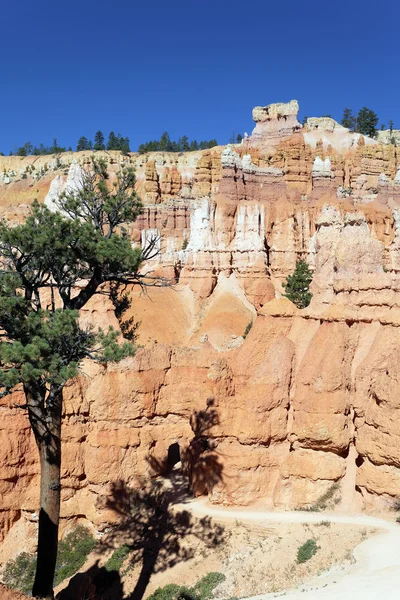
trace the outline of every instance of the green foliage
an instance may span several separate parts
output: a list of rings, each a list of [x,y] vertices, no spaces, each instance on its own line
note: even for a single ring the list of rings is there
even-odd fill
[[[84,358],[91,358],[102,362],[120,360],[136,350],[131,343],[119,344],[117,331],[104,331],[81,327],[79,323],[79,310],[104,282],[125,282],[138,271],[142,257],[141,250],[132,248],[129,238],[121,228],[123,224],[134,221],[142,206],[134,191],[135,176],[133,170],[126,166],[119,174],[114,186],[106,186],[107,172],[105,162],[93,161],[93,172],[87,174],[82,189],[77,192],[64,194],[58,202],[64,213],[54,212],[36,202],[24,223],[16,226],[4,222],[0,223],[0,254],[8,268],[0,273],[0,325],[7,337],[0,340],[0,359],[3,366],[0,372],[0,384],[6,392],[18,383],[63,386],[68,379],[78,374],[80,364]],[[42,307],[41,290],[50,290],[49,303]],[[54,287],[59,291],[62,307],[55,306]],[[75,291],[77,282],[88,282],[77,295]],[[133,327],[131,322],[126,332]]]
[[[129,545],[124,545],[117,549],[116,549],[108,560],[105,565],[105,569],[110,572],[115,571],[119,572],[121,568],[124,561],[129,554],[130,553],[130,549]]]
[[[104,135],[100,130],[98,131],[97,131],[94,138],[94,142],[93,149],[96,151],[100,151],[105,150],[105,142]]]
[[[288,276],[285,283],[282,284],[286,293],[283,295],[290,300],[299,308],[306,308],[310,303],[312,296],[309,289],[312,279],[312,273],[306,261],[300,259],[297,261],[295,270],[293,274]]]
[[[180,586],[176,584],[170,584],[162,588],[158,588],[152,595],[148,597],[148,600],[210,600],[213,596],[214,589],[227,578],[224,574],[216,572],[210,572],[198,581],[191,589],[184,586]]]
[[[57,585],[65,579],[70,577],[76,573],[84,564],[88,555],[92,552],[96,544],[95,540],[87,529],[82,526],[78,526],[75,530],[69,533],[59,544],[54,584]],[[3,582],[10,587],[30,595],[32,589],[36,566],[36,555],[30,554],[23,552],[17,556],[14,560],[10,560],[5,566],[3,574]]]
[[[182,250],[186,250],[187,247],[189,242],[187,238],[184,238],[182,244]]]
[[[70,577],[76,573],[84,564],[88,555],[92,552],[96,545],[96,541],[87,529],[82,526],[78,526],[75,530],[66,535],[64,539],[60,541],[58,550],[54,584],[57,585],[65,579]]]
[[[363,107],[358,113],[357,117],[356,130],[357,132],[370,137],[376,137],[376,128],[378,124],[379,118],[375,112],[367,107]]]
[[[232,131],[231,137],[229,139],[229,143],[232,144],[238,144],[242,142],[243,136],[240,134],[236,134],[235,131]]]
[[[92,142],[88,140],[85,136],[81,136],[78,141],[76,149],[77,152],[82,151],[92,150],[93,146]]]
[[[217,572],[210,572],[199,580],[190,591],[191,591],[194,596],[197,600],[209,600],[212,596],[214,589],[221,583],[226,579],[225,575],[221,573]]]
[[[305,543],[298,548],[297,557],[297,563],[303,563],[309,560],[317,553],[318,547],[314,539],[308,539]]]
[[[343,112],[343,115],[341,120],[341,124],[345,127],[351,130],[354,130],[356,123],[356,118],[351,109],[349,108],[345,108]]]
[[[25,594],[30,595],[32,589],[36,567],[36,556],[25,552],[23,552],[14,559],[6,563],[3,573],[3,583],[11,588],[19,590]]]
[[[107,150],[115,150],[120,151],[124,154],[130,153],[130,141],[128,137],[123,138],[119,132],[116,136],[114,132],[110,132],[107,144]]]
[[[168,584],[162,588],[158,588],[153,594],[148,597],[148,600],[180,600],[181,596],[182,586],[175,584]]]
[[[164,132],[161,136],[160,140],[149,141],[139,145],[138,152],[142,154],[142,153],[158,151],[167,152],[181,152],[201,150],[211,148],[218,145],[217,140],[213,139],[208,141],[204,141],[198,142],[194,140],[190,142],[187,136],[182,136],[177,142],[170,139],[168,132]]]
[[[244,332],[243,337],[245,339],[250,331],[253,325],[253,321],[250,321],[246,327]]]
[[[38,146],[34,146],[28,141],[22,146],[16,149],[14,153],[10,151],[10,155],[14,154],[18,156],[39,155],[57,154],[66,151],[66,147],[59,146],[58,141],[54,137],[52,146],[45,146],[43,143]]]

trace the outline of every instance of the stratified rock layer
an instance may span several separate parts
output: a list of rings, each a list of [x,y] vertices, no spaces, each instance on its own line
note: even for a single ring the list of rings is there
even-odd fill
[[[131,485],[141,476],[157,473],[167,461],[169,446],[178,442],[184,463],[191,471],[195,493],[207,493],[213,502],[238,505],[261,501],[267,506],[298,507],[313,504],[338,481],[342,508],[389,506],[400,493],[399,395],[398,368],[400,357],[400,176],[398,148],[350,132],[330,119],[309,119],[304,129],[297,123],[297,102],[255,108],[256,130],[240,144],[182,155],[155,153],[125,157],[116,152],[104,153],[112,173],[128,161],[136,166],[138,191],[144,200],[144,212],[131,228],[132,243],[139,244],[155,234],[160,236],[160,256],[146,268],[160,270],[179,281],[174,289],[151,290],[149,299],[133,290],[133,313],[140,322],[139,341],[143,346],[135,358],[104,369],[87,364],[84,375],[65,391],[62,516],[66,519],[85,517],[102,530],[114,516],[99,507],[112,482],[122,480]],[[15,397],[4,399],[0,407],[0,459],[1,529],[4,534],[23,519],[35,521],[38,504],[38,469],[36,451],[26,416],[14,407]],[[35,196],[55,210],[59,192],[79,186],[80,169],[90,164],[90,152],[52,157],[0,157],[0,209],[2,216],[14,220],[24,219]],[[292,272],[299,256],[306,259],[314,271],[311,306],[301,311],[281,296],[283,279]],[[87,322],[116,323],[111,307],[100,297],[89,304],[81,317]],[[206,421],[199,435],[199,418]]]

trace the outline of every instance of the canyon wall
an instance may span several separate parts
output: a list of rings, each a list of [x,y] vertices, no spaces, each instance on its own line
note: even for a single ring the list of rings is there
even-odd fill
[[[255,131],[239,145],[177,155],[158,153],[124,156],[117,152],[97,153],[107,159],[112,176],[123,162],[136,167],[138,191],[144,202],[144,212],[130,230],[133,244],[145,243],[150,235],[159,235],[160,256],[145,267],[174,278],[174,288],[150,290],[147,298],[134,289],[132,314],[141,322],[137,357],[107,368],[85,364],[85,374],[65,390],[62,517],[88,519],[100,530],[114,518],[101,504],[113,482],[122,480],[131,485],[139,478],[163,470],[170,446],[177,443],[185,462],[196,454],[192,474],[196,494],[207,493],[214,503],[247,504],[257,501],[268,507],[299,507],[313,504],[338,481],[340,505],[343,510],[391,506],[400,492],[399,398],[400,318],[400,150],[350,132],[331,119],[309,119],[303,128],[297,121],[298,102],[254,108]],[[14,407],[19,391],[0,404],[0,521],[3,534],[38,518],[38,469],[36,451],[25,414]],[[55,210],[59,192],[78,187],[81,170],[91,162],[90,152],[51,157],[0,157],[0,212],[3,218],[21,220],[35,197]],[[302,256],[314,270],[311,306],[301,311],[282,296],[282,283]],[[82,313],[83,320],[118,325],[110,306],[99,296]]]

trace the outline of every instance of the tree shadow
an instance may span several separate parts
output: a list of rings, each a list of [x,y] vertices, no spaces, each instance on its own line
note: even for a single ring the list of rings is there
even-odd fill
[[[121,600],[123,597],[123,588],[120,576],[118,571],[109,571],[104,567],[100,567],[98,561],[84,573],[79,573],[72,577],[67,587],[57,595],[57,600]]]
[[[171,568],[179,562],[186,561],[194,557],[199,540],[208,548],[212,548],[222,543],[225,538],[223,527],[215,523],[208,517],[196,520],[188,510],[180,510],[173,507],[179,496],[175,487],[165,489],[164,483],[160,478],[147,483],[142,483],[142,489],[133,489],[128,487],[121,481],[113,483],[110,496],[106,500],[105,507],[117,513],[120,519],[118,526],[105,536],[104,545],[111,547],[123,544],[129,545],[131,564],[140,564],[140,572],[134,590],[127,600],[142,600],[151,577],[155,573]],[[182,494],[182,500],[188,496]]]
[[[188,446],[180,454],[182,466],[181,473],[183,478],[187,478],[188,489],[195,497],[211,493],[216,485],[222,481],[223,465],[220,459],[220,454],[217,450],[217,442],[212,436],[212,428],[219,425],[220,421],[217,410],[214,406],[214,398],[208,398],[206,409],[194,411],[190,417],[190,424],[193,434]],[[170,450],[174,443],[170,448],[167,455],[161,460],[149,455],[147,459],[153,473],[166,477],[177,480],[178,476],[174,466],[176,461],[171,461]]]
[[[100,599],[105,600],[142,600],[153,574],[164,571],[179,563],[193,558],[198,550],[199,542],[205,548],[213,548],[223,543],[225,539],[224,528],[209,517],[197,518],[181,506],[190,500],[188,489],[196,496],[210,492],[216,484],[222,480],[223,467],[210,434],[210,429],[220,423],[213,399],[208,399],[206,409],[194,412],[190,419],[193,435],[188,447],[181,453],[182,468],[172,464],[170,452],[162,461],[148,455],[147,460],[154,473],[163,476],[147,480],[138,480],[138,486],[130,487],[123,481],[116,481],[111,484],[110,493],[99,502],[99,508],[109,510],[116,514],[118,524],[102,537],[101,546],[105,550],[118,548],[124,545],[129,547],[129,563],[132,567],[139,566],[140,570],[133,592],[128,596],[124,596],[119,575],[117,581],[111,581],[108,589],[99,588],[105,569],[95,566],[81,577],[89,576],[89,584],[86,579],[87,593],[93,595],[82,596],[82,600]],[[60,600],[80,599],[79,595],[60,596]],[[75,576],[70,583],[75,585],[79,585],[79,576]]]
[[[216,440],[211,437],[211,431],[213,427],[218,426],[220,422],[218,413],[214,405],[214,398],[208,398],[206,409],[193,412],[190,418],[190,423],[193,433],[193,437],[188,447],[183,455],[182,463],[183,469],[187,474],[189,482],[189,488],[195,497],[211,493],[216,485],[222,481],[222,474],[223,468],[217,448]]]

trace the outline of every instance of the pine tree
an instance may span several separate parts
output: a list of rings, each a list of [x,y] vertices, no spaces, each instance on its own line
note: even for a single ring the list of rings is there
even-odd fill
[[[190,150],[190,146],[188,136],[187,137],[186,135],[181,137],[178,143],[179,145],[180,151],[186,152]]]
[[[376,113],[372,110],[366,107],[364,107],[358,112],[357,119],[356,131],[364,135],[372,138],[376,136],[376,128],[378,124],[379,119]]]
[[[118,141],[116,136],[114,132],[112,131],[111,131],[108,138],[107,146],[107,150],[117,150],[118,148]]]
[[[159,149],[160,151],[167,152],[172,151],[172,146],[171,141],[169,135],[167,131],[165,131],[161,136],[160,140]]]
[[[343,115],[341,121],[341,125],[351,130],[354,130],[356,123],[356,118],[350,108],[345,108],[343,112]]]
[[[130,151],[130,141],[128,137],[123,138],[123,137],[119,135],[119,148],[122,153],[122,154],[127,155]]]
[[[96,151],[100,151],[105,150],[105,141],[103,133],[99,130],[100,131],[97,131],[95,135],[93,149]]]
[[[63,389],[68,381],[79,374],[80,365],[85,358],[102,362],[117,361],[135,352],[132,342],[118,343],[118,333],[111,329],[104,331],[82,326],[79,320],[79,312],[96,293],[109,294],[121,285],[146,284],[146,276],[138,272],[143,260],[155,255],[156,240],[150,241],[147,250],[133,249],[123,226],[134,221],[143,208],[134,190],[135,178],[132,168],[124,167],[118,175],[115,187],[107,187],[108,174],[105,161],[94,161],[91,168],[82,175],[79,192],[67,191],[58,200],[59,212],[54,212],[36,201],[32,204],[31,213],[21,226],[0,222],[0,252],[2,269],[0,273],[0,382],[3,395],[10,394],[17,385],[22,385],[26,402],[21,408],[26,409],[39,452],[41,479],[37,564],[33,593],[37,598],[52,598],[55,564],[57,552],[60,509],[61,424],[63,408]],[[161,280],[150,279],[153,286]]]
[[[392,134],[394,126],[394,124],[392,120],[389,120],[389,128],[390,134]]]
[[[84,136],[81,136],[78,141],[76,149],[77,152],[82,151],[89,150],[90,148],[90,143],[88,139]]]
[[[312,279],[312,273],[306,261],[301,259],[297,261],[295,270],[292,275],[288,276],[285,283],[282,284],[286,293],[283,295],[290,300],[299,308],[306,308],[310,303],[312,296],[309,289]]]

